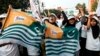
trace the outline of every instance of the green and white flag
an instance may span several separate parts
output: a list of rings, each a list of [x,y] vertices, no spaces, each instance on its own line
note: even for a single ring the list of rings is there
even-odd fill
[[[13,43],[21,45],[25,47],[30,51],[31,49],[31,55],[35,56],[39,56],[41,51],[40,49],[42,38],[43,32],[43,28],[40,23],[35,20],[34,19],[34,18],[27,15],[26,14],[26,13],[20,11],[12,10],[14,9],[9,9],[8,13],[7,18],[6,18],[2,28],[2,35],[0,37],[0,45],[4,44],[5,43]]]
[[[75,51],[76,51],[79,39],[79,37],[78,30],[76,28],[72,27],[67,27],[63,29],[63,34],[64,32],[62,39],[58,39],[50,38],[47,39],[46,37],[45,41],[46,51],[46,56],[74,56]]]

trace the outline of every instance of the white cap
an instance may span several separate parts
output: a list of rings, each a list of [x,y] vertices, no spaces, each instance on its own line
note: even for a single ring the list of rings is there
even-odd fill
[[[93,18],[98,22],[100,22],[100,20],[95,16],[91,17]]]
[[[69,16],[68,19],[69,20],[73,18],[75,18],[75,16]]]
[[[8,15],[6,14],[2,14],[1,13],[0,18],[4,18]]]
[[[53,13],[50,14],[54,16],[57,18],[57,16]]]

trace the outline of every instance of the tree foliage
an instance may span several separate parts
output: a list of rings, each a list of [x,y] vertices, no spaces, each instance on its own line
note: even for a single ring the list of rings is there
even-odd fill
[[[26,9],[29,5],[29,0],[0,0],[0,15],[2,13],[6,13],[9,5],[12,5],[13,8],[17,9],[21,8],[19,9]]]

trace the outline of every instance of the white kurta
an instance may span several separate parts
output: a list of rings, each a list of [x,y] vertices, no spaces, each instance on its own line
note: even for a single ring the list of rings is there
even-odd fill
[[[56,22],[59,27],[63,26],[62,25],[63,19],[58,19],[57,22]]]
[[[82,24],[81,32],[81,36],[82,38],[86,38],[87,36],[87,26],[83,25]]]
[[[92,29],[90,28],[87,32],[87,36],[86,45],[86,49],[94,51],[100,51],[100,38],[98,38],[94,39],[92,33]],[[97,37],[100,37],[100,33],[99,36]]]
[[[0,47],[0,56],[19,56],[19,52],[18,47],[16,44],[11,44],[7,45]]]

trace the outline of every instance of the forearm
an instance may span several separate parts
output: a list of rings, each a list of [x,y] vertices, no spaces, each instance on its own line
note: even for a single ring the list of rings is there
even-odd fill
[[[66,23],[68,23],[68,18],[64,12],[63,10],[62,12],[62,16],[63,14],[64,19],[62,23],[63,23],[63,25]]]
[[[62,11],[62,15],[63,15],[65,21],[67,19],[68,21],[68,19],[64,11]]]
[[[88,30],[90,28],[90,24],[91,20],[92,19],[88,18],[87,27]]]

